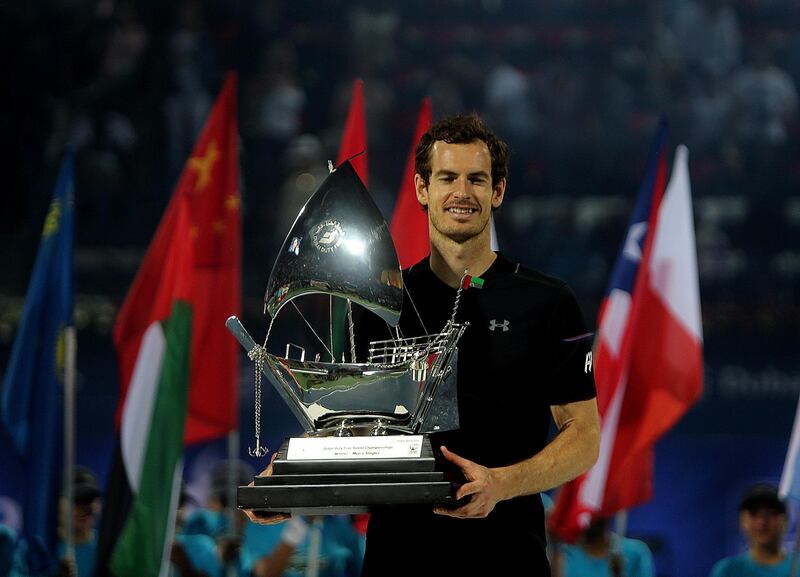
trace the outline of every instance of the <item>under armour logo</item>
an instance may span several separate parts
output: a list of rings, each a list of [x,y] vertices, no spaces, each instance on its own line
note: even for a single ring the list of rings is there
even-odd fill
[[[504,332],[508,331],[510,323],[508,320],[504,320],[502,323],[498,323],[496,319],[492,319],[490,322],[489,330],[494,331],[499,328]]]

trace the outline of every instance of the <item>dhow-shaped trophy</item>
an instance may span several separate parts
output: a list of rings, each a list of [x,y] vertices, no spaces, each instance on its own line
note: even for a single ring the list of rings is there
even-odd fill
[[[398,326],[405,293],[397,254],[384,218],[349,162],[344,163],[329,174],[300,212],[280,250],[267,285],[264,308],[271,318],[263,346],[256,343],[235,316],[225,323],[255,363],[255,447],[250,453],[261,457],[267,452],[260,445],[262,373],[269,381],[305,429],[305,436],[288,439],[278,451],[271,476],[256,476],[252,485],[238,488],[239,508],[299,514],[336,514],[368,512],[376,507],[406,504],[446,505],[453,502],[454,485],[433,452],[428,433],[458,429],[456,386],[457,344],[467,326],[455,322],[460,290],[456,297],[450,319],[438,333],[404,338]],[[283,357],[266,351],[275,318],[287,304],[297,309],[296,298],[316,292],[345,300],[350,359],[334,359],[333,348],[317,335],[327,355],[308,360],[305,349],[288,343]],[[357,304],[386,322],[391,339],[370,342],[368,358],[357,360],[352,309]]]

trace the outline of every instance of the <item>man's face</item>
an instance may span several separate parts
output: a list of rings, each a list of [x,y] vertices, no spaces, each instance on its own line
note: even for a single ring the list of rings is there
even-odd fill
[[[488,239],[488,227],[492,209],[500,206],[504,197],[505,179],[492,186],[491,177],[491,156],[485,143],[479,140],[466,144],[452,144],[436,140],[431,149],[431,175],[427,186],[418,173],[415,178],[416,193],[419,202],[427,208],[430,223],[434,230],[455,242],[462,243],[486,231]]]
[[[760,508],[753,511],[742,511],[740,514],[740,523],[742,530],[747,537],[751,545],[757,545],[767,547],[774,547],[779,545],[787,528],[787,518],[785,514],[766,508]]]

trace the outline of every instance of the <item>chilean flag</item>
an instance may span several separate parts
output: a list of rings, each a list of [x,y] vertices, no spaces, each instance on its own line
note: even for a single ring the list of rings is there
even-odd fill
[[[595,375],[601,423],[600,457],[591,470],[562,488],[550,519],[551,530],[561,539],[572,542],[593,516],[607,517],[647,501],[652,495],[653,445],[701,395],[703,378],[702,334],[695,240],[688,168],[688,149],[680,145],[676,152],[671,181],[664,192],[666,177],[666,125],[662,121],[624,244],[618,258],[599,316],[599,335],[595,345]]]

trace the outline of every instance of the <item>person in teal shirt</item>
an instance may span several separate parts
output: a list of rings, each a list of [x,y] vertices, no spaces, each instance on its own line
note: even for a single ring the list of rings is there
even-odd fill
[[[280,576],[289,577],[301,577],[305,575],[310,564],[316,564],[318,568],[317,574],[321,577],[358,577],[361,572],[362,555],[357,534],[349,517],[332,515],[314,518],[294,517],[286,523],[271,525],[246,524],[240,558],[241,576],[266,577]]]
[[[74,573],[70,572],[78,577],[94,577],[95,572],[98,536],[95,528],[101,509],[101,491],[96,477],[92,471],[86,467],[76,466],[73,471],[72,536],[74,548],[74,558],[67,557],[64,515],[68,514],[69,504],[62,495],[60,502],[60,516],[58,554],[62,564],[74,565]]]
[[[740,528],[748,542],[748,550],[743,553],[722,559],[715,564],[709,577],[789,577],[793,557],[785,551],[783,540],[788,527],[788,517],[785,503],[780,499],[777,490],[774,486],[761,484],[753,487],[747,491],[739,507],[739,518]]]
[[[563,545],[559,548],[553,563],[555,577],[654,577],[654,566],[651,552],[648,546],[642,541],[613,534],[609,528],[607,518],[594,518],[576,545]]]

